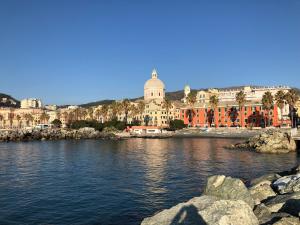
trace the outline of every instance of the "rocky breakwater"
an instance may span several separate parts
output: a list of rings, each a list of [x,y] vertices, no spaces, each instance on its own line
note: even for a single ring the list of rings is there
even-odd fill
[[[82,128],[77,130],[67,129],[54,129],[34,130],[36,129],[28,130],[23,129],[17,130],[12,130],[0,131],[0,142],[17,141],[43,140],[48,140],[71,139],[87,139],[110,138],[116,138],[116,135],[114,133],[106,132],[100,132],[94,129],[95,128],[91,128],[85,127],[87,128]]]
[[[255,179],[250,182],[250,187],[247,188],[245,184],[239,179],[218,175],[209,177],[204,191],[202,196],[194,198],[184,203],[181,203],[169,209],[164,210],[151,217],[145,218],[140,225],[177,225],[181,224],[198,225],[268,225],[299,225],[300,207],[300,167],[296,167],[290,171],[276,174],[269,174]]]
[[[263,133],[256,135],[253,137],[248,139],[246,142],[233,145],[227,147],[231,149],[243,149],[254,150],[255,152],[264,153],[286,153],[294,151],[296,151],[297,147],[296,143],[295,142],[291,137],[291,136],[288,132],[275,129],[271,129]]]

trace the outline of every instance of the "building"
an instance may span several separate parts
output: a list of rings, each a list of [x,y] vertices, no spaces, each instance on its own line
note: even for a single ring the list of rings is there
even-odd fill
[[[152,71],[152,75],[151,79],[147,80],[144,86],[144,99],[147,103],[148,102],[152,100],[159,101],[163,101],[165,97],[165,86],[163,82],[159,79],[158,80],[158,75],[156,70],[155,69]]]
[[[24,109],[37,108],[41,108],[43,107],[42,103],[40,99],[32,98],[29,98],[21,100],[21,108]]]
[[[38,124],[42,123],[46,122],[41,120],[41,115],[46,112],[45,111],[45,110],[37,108],[28,108],[24,109],[20,108],[0,108],[0,129],[12,129],[29,127],[33,127]]]
[[[143,116],[143,124],[148,125],[155,126],[164,127],[168,126],[168,120],[174,119],[175,115],[174,116],[174,112],[176,112],[176,108],[174,104],[169,108],[168,109],[166,108],[164,103],[165,97],[165,86],[164,84],[158,77],[157,71],[154,68],[151,75],[151,79],[147,80],[144,86],[144,98],[145,108],[142,118]]]
[[[186,103],[181,109],[180,116],[184,123],[191,126],[206,127],[214,126],[215,127],[229,127],[233,126],[252,127],[263,127],[267,125],[278,126],[282,124],[286,125],[290,125],[289,114],[289,106],[286,104],[282,110],[278,108],[275,103],[273,109],[269,111],[264,110],[261,100],[265,92],[269,91],[274,96],[280,90],[287,92],[290,88],[285,86],[271,87],[254,87],[246,86],[235,89],[214,89],[202,90],[197,92],[196,101],[195,105],[191,106]],[[236,94],[241,91],[245,92],[246,98],[246,103],[240,110],[240,108],[236,101]],[[210,103],[210,97],[214,95],[218,97],[218,105],[214,109]]]

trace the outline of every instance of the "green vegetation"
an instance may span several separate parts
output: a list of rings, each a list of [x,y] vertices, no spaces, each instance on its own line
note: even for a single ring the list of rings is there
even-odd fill
[[[174,119],[176,120],[170,120],[169,124],[170,124],[169,130],[174,130],[172,131],[182,129],[186,127],[186,126],[182,120]]]
[[[86,127],[90,127],[96,129],[94,130],[102,131],[106,128],[114,128],[121,131],[125,129],[126,127],[126,123],[122,121],[118,121],[115,119],[108,121],[101,123],[95,120],[78,120],[70,123],[69,126],[70,128],[74,129],[78,129]]]
[[[58,119],[56,119],[52,121],[51,124],[56,128],[60,128],[62,124],[62,122]]]

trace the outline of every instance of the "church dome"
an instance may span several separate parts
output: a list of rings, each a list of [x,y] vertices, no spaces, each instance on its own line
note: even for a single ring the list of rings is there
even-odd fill
[[[144,86],[144,98],[145,100],[158,99],[164,99],[165,95],[165,86],[164,84],[158,77],[156,70],[154,69],[152,72],[152,78],[147,81],[146,82]]]
[[[147,81],[146,82],[144,86],[144,89],[164,89],[165,87],[164,83],[159,79],[157,77],[157,73],[155,69],[154,69],[152,73],[152,78]]]

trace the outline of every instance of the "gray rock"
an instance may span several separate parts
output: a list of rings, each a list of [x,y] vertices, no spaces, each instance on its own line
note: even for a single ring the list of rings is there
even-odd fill
[[[285,176],[278,179],[273,183],[273,187],[281,194],[295,192],[299,192],[300,190],[300,173],[299,173],[295,175],[293,175]]]
[[[300,225],[300,223],[299,218],[293,217],[284,217],[282,218],[278,221],[273,224],[275,225]]]
[[[252,208],[254,207],[254,201],[249,191],[241,180],[236,178],[226,177],[223,175],[215,175],[217,176],[213,176],[209,177],[203,194],[208,195],[215,196],[221,199],[234,200],[242,200],[245,202]]]
[[[249,149],[253,149],[257,152],[262,153],[287,153],[292,151],[296,151],[297,145],[296,147],[296,142],[292,139],[290,134],[276,129],[273,129],[257,135],[251,138],[247,141],[244,143],[240,143],[233,146],[230,146],[230,148],[237,149],[244,148]]]
[[[169,209],[163,211],[157,214],[152,217],[146,218],[142,221],[141,225],[180,225],[178,224],[194,225],[259,225],[258,221],[249,205],[243,201],[239,200],[217,200],[217,198],[213,196],[204,196],[200,197],[194,198],[188,202],[179,204]]]
[[[270,197],[276,196],[276,194],[271,187],[271,182],[269,181],[261,181],[261,182],[249,188],[250,193],[253,199],[254,199],[255,205],[257,205],[261,203],[261,201],[266,199]]]
[[[207,207],[217,200],[217,198],[213,196],[202,196],[200,197],[196,197],[184,203],[181,203],[169,209],[164,210],[151,217],[146,218],[142,221],[141,225],[171,225],[180,224],[180,222],[183,224],[191,224],[189,225],[196,224],[202,225],[206,224],[202,217],[199,215],[198,211],[203,209]]]
[[[272,198],[265,200],[264,203],[269,209],[272,212],[277,212],[281,210],[281,209],[287,201],[292,199],[293,200],[299,200],[300,198],[300,192],[296,192],[294,193],[279,195],[278,195]]]
[[[254,213],[257,218],[258,219],[260,224],[265,223],[270,220],[271,214],[272,212],[268,209],[270,208],[266,207],[263,203],[261,204],[256,206],[254,210]]]
[[[263,181],[268,181],[272,182],[280,178],[281,176],[279,174],[273,173],[271,174],[267,174],[260,177],[254,179],[250,181],[250,185],[253,186]]]

